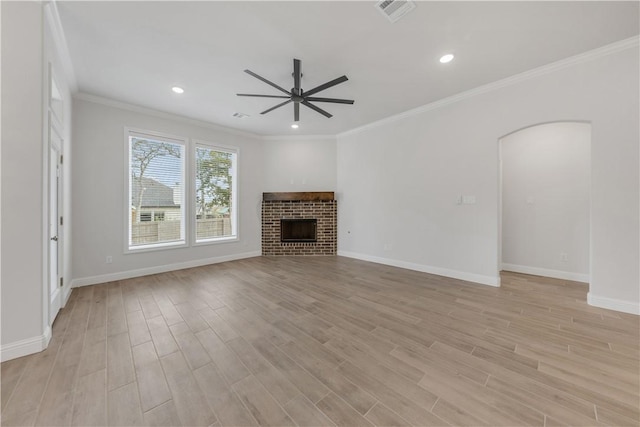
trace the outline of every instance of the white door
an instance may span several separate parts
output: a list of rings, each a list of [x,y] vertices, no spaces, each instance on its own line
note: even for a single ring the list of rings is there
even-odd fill
[[[61,167],[62,139],[59,135],[54,126],[50,125],[49,181],[49,288],[50,303],[49,310],[49,324],[52,324],[56,316],[62,305],[61,259],[61,228],[62,224],[61,213],[62,199],[61,188]]]

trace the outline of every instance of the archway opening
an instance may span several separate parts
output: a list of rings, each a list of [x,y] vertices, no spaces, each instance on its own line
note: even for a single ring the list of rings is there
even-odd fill
[[[506,135],[499,140],[500,162],[500,181],[499,270],[589,283],[590,265],[590,202],[591,124],[582,122],[555,122],[531,126]]]

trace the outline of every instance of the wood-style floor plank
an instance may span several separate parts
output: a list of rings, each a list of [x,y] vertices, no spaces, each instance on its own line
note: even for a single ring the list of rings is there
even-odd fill
[[[183,425],[188,426],[208,426],[217,421],[215,416],[208,405],[205,397],[197,383],[182,353],[180,352],[175,352],[160,359],[162,364],[171,393],[176,410]]]
[[[106,369],[102,369],[86,375],[79,378],[75,390],[75,395],[73,399],[73,407],[71,423],[72,426],[102,426],[107,424],[107,417],[106,378]]]
[[[287,403],[284,408],[297,425],[302,426],[330,426],[335,425],[323,412],[304,396],[298,396]]]
[[[179,418],[173,401],[170,400],[144,413],[145,424],[149,426],[165,426],[169,427],[181,425],[181,422]]]
[[[343,400],[333,393],[331,393],[318,402],[317,406],[337,425],[342,426],[369,426],[373,427],[373,424],[371,423]]]
[[[146,412],[166,402],[172,398],[169,388],[165,379],[164,372],[158,358],[154,346],[150,341],[137,346],[132,349],[142,412]]]
[[[140,426],[144,424],[143,416],[140,405],[137,386],[136,382],[132,382],[108,392],[107,399],[107,415],[108,425],[113,426]]]
[[[211,407],[222,425],[237,426],[250,426],[257,425],[256,421],[242,403],[233,389],[228,384],[218,372],[214,365],[211,363],[193,371],[197,381],[204,393]]]
[[[260,426],[294,426],[295,424],[278,403],[255,377],[251,375],[235,383],[232,387],[257,421]]]
[[[1,425],[200,425],[207,426],[306,425],[525,426],[640,426],[640,317],[589,306],[586,302],[587,284],[504,272],[500,288],[480,286],[452,279],[340,257],[258,257],[74,289],[53,326],[50,346],[41,353],[1,363]]]

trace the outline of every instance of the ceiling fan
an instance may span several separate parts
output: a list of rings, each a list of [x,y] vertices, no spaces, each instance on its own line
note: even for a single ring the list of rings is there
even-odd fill
[[[294,87],[289,91],[251,71],[247,69],[243,71],[288,95],[239,94],[236,96],[240,96],[287,99],[285,101],[270,108],[259,114],[265,114],[290,103],[294,102],[294,121],[299,121],[300,111],[300,104],[304,105],[309,108],[329,118],[333,115],[310,103],[313,102],[320,102],[346,104],[353,104],[354,100],[330,98],[314,97],[312,95],[344,82],[349,79],[344,75],[305,92],[301,87],[301,80],[302,76],[301,67],[301,60],[297,59],[293,59],[293,69]]]

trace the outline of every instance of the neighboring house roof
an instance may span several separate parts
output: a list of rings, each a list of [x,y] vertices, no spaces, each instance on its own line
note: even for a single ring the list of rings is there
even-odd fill
[[[132,179],[132,206],[137,209],[141,192],[140,191],[141,184],[144,190],[142,193],[142,202],[140,205],[141,208],[157,208],[161,207],[168,208],[176,208],[180,206],[174,202],[174,190],[170,187],[150,178],[143,177],[141,182],[137,179]]]

